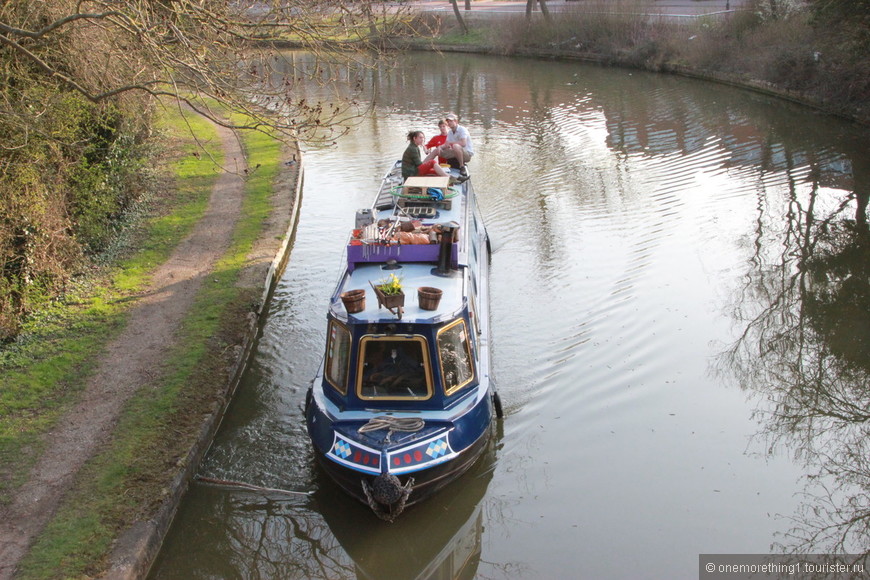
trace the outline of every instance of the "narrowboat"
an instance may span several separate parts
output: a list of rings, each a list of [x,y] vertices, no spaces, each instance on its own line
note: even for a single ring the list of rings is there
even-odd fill
[[[328,307],[325,352],[320,369],[306,395],[305,410],[307,429],[318,461],[331,478],[350,495],[367,504],[382,520],[393,521],[404,509],[432,495],[467,471],[484,451],[491,435],[494,416],[501,417],[501,406],[491,375],[488,271],[490,242],[475,199],[471,180],[450,169],[447,177],[401,177],[401,162],[396,162],[384,177],[372,207],[357,210],[346,248],[346,259]]]

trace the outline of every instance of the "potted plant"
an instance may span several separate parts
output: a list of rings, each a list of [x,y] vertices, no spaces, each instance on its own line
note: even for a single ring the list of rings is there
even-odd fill
[[[372,285],[378,298],[379,306],[383,306],[391,310],[394,308],[401,308],[404,304],[405,297],[401,279],[396,275],[391,273],[387,278],[381,280],[376,284]]]
[[[378,287],[385,296],[404,296],[402,281],[396,274],[392,273],[387,277],[378,283]]]

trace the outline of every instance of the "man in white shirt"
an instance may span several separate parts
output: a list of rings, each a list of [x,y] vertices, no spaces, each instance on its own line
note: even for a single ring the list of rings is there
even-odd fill
[[[472,141],[470,135],[464,126],[459,125],[457,116],[453,113],[449,113],[445,116],[445,120],[449,128],[447,135],[447,139],[445,144],[430,151],[426,158],[427,161],[437,155],[449,160],[454,158],[457,162],[462,176],[467,175],[465,165],[472,157],[474,153]]]

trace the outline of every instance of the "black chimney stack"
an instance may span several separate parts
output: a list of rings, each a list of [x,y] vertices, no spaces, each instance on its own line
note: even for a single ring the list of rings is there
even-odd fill
[[[432,273],[439,276],[447,277],[452,275],[453,271],[451,268],[452,246],[455,235],[455,231],[460,227],[456,222],[449,222],[444,224],[440,224],[441,236],[440,248],[437,268],[433,269]]]

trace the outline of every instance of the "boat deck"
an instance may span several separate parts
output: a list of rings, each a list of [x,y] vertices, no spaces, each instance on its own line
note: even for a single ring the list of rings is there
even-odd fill
[[[401,319],[404,322],[434,323],[444,317],[453,317],[462,307],[465,294],[465,277],[460,269],[453,269],[448,272],[438,270],[441,244],[434,242],[419,244],[404,243],[390,238],[396,236],[377,227],[378,223],[397,224],[401,221],[410,221],[418,227],[415,231],[425,231],[437,226],[448,224],[459,228],[455,241],[451,244],[450,265],[460,268],[465,265],[464,245],[462,241],[468,183],[451,187],[439,187],[447,199],[429,200],[424,193],[411,200],[398,195],[408,183],[436,184],[447,183],[445,178],[411,178],[404,186],[398,162],[385,177],[372,208],[358,211],[357,219],[363,214],[372,225],[355,228],[347,247],[347,270],[334,294],[330,308],[334,315],[356,322],[387,322],[398,319],[396,313],[380,305],[373,287],[394,274],[401,280],[406,298]],[[348,315],[340,298],[341,294],[351,290],[365,290],[365,309]],[[420,307],[416,290],[421,287],[437,288],[443,292],[437,310],[426,310]],[[458,172],[451,169],[450,174],[456,178]]]

